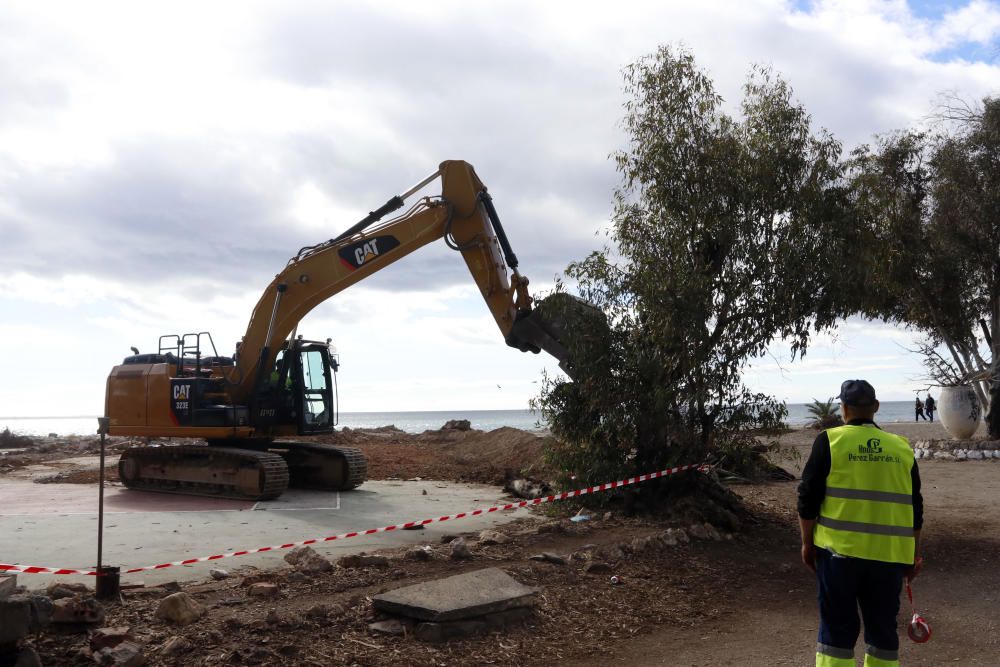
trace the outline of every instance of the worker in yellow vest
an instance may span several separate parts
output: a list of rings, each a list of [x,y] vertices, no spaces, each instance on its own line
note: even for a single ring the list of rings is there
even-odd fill
[[[920,533],[923,515],[919,471],[907,439],[881,430],[873,420],[879,406],[873,386],[865,380],[847,380],[842,384],[839,397],[845,425],[824,431],[815,440],[797,491],[802,544],[802,562],[817,575],[820,618],[816,658],[816,667],[855,667],[854,650],[861,624],[857,613],[860,606],[865,632],[865,667],[895,667],[899,665],[896,623],[903,577],[914,578],[920,569]]]

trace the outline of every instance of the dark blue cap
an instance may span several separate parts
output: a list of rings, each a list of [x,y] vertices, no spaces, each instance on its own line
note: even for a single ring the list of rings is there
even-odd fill
[[[873,405],[877,400],[874,388],[871,384],[864,380],[847,380],[842,383],[840,393],[837,397],[840,401],[846,405],[851,406],[865,407]]]

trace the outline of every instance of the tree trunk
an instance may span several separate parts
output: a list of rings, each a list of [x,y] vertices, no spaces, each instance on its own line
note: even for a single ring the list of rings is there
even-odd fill
[[[944,340],[958,368],[964,379],[973,389],[982,407],[983,411],[987,410],[988,396],[981,382],[969,379],[973,374],[975,367],[971,362],[968,353],[959,346],[945,337]]]
[[[993,439],[1000,439],[1000,289],[992,302],[991,325],[991,369],[990,404],[986,419],[989,437]]]

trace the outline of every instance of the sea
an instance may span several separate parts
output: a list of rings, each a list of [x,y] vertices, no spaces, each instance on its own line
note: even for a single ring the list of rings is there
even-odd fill
[[[547,428],[539,413],[528,410],[458,410],[450,411],[372,412],[346,412],[339,415],[338,427],[361,428],[371,428],[391,425],[410,433],[418,433],[428,430],[439,429],[449,420],[468,420],[475,429],[487,431],[506,426],[528,431],[545,432]],[[14,433],[36,436],[55,434],[59,436],[96,434],[97,430],[97,416],[51,416],[47,417],[0,417],[0,431],[7,429]],[[913,401],[887,401],[882,403],[876,422],[884,423],[912,421],[914,417]],[[792,427],[805,426],[811,419],[805,404],[787,404],[788,414],[785,422]]]

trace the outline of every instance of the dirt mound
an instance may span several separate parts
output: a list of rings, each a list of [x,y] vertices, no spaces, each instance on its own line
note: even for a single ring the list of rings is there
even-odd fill
[[[400,478],[404,479],[419,478],[502,484],[508,471],[521,474],[541,475],[544,467],[542,457],[547,437],[509,427],[504,427],[490,431],[447,429],[429,430],[419,434],[409,434],[392,427],[382,427],[375,429],[344,429],[328,436],[317,437],[317,441],[360,448],[369,459],[369,478],[374,479]]]
[[[358,448],[363,451],[369,461],[369,479],[408,479],[417,478],[450,481],[477,482],[502,485],[509,474],[548,478],[543,463],[543,450],[549,438],[532,432],[506,427],[487,432],[472,429],[446,428],[411,434],[391,425],[374,428],[357,429],[345,428],[331,434],[300,439]],[[99,451],[99,439],[92,437],[42,440],[32,449],[0,457],[0,475],[28,466]],[[99,473],[97,469],[74,469],[60,470],[43,481],[53,483],[96,483]],[[108,438],[108,481],[117,479],[116,463],[119,453],[130,445],[145,444],[126,438]],[[173,439],[159,444],[194,444],[200,441],[184,439]]]

